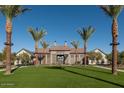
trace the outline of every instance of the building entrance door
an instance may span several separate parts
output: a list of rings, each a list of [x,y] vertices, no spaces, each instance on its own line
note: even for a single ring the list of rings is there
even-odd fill
[[[65,61],[64,63],[65,59],[64,55],[57,55],[57,62],[60,64],[65,64]]]

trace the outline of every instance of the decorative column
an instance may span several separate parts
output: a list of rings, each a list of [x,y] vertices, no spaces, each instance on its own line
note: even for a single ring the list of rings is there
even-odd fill
[[[48,64],[47,59],[47,53],[46,56],[46,64]]]
[[[52,64],[52,54],[50,54],[50,64]]]
[[[68,63],[71,64],[70,61],[71,57],[70,59],[70,54],[68,54]]]
[[[75,63],[75,53],[74,55],[74,65]]]

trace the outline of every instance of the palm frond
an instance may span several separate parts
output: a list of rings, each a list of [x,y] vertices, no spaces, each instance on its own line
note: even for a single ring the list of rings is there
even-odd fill
[[[33,29],[31,26],[28,30],[31,34],[33,39],[37,42],[46,35],[46,33],[45,29],[40,29],[40,30],[36,28],[37,29]]]
[[[110,6],[110,9],[112,13],[113,17],[118,17],[122,10],[123,10],[124,6],[118,5],[113,5],[115,6]]]
[[[95,30],[92,26],[90,26],[86,28],[81,28],[77,31],[81,37],[85,42],[87,42],[89,38]]]
[[[38,38],[37,39],[39,40],[47,34],[46,30],[42,28],[42,29],[39,30],[37,34],[38,34]]]
[[[24,13],[26,11],[30,10],[30,9],[22,7],[21,5],[1,5],[0,8],[1,13],[5,16],[11,19],[14,17],[18,16],[20,14]]]
[[[100,6],[101,8],[102,9],[103,9],[106,14],[113,18],[114,17],[118,17],[122,10],[123,10],[124,6],[120,5],[104,5]]]
[[[47,47],[48,49],[49,43],[45,42],[47,41],[41,40],[40,43],[42,46],[42,47],[46,49]]]
[[[35,31],[31,26],[28,30],[32,36],[32,37],[36,42],[36,36]]]
[[[111,17],[112,17],[110,9],[108,5],[101,5],[100,7],[105,13],[107,15]]]
[[[94,31],[95,33],[95,29],[92,27],[90,26],[85,30],[86,34],[86,40],[90,39],[89,38],[93,33]]]
[[[71,43],[72,46],[76,49],[79,47],[80,43],[81,42],[73,40]]]

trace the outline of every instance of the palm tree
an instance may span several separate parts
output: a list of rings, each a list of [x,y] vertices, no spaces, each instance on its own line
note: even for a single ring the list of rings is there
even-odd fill
[[[22,6],[18,5],[4,5],[2,6],[1,4],[0,8],[0,12],[5,16],[6,20],[6,43],[5,41],[6,48],[6,54],[7,52],[6,59],[6,68],[5,75],[7,75],[11,74],[11,49],[12,43],[11,42],[12,28],[12,21],[14,17],[18,16],[18,15],[23,13],[28,10],[30,9],[24,8]]]
[[[90,37],[95,30],[93,27],[90,26],[86,28],[81,28],[77,31],[80,35],[84,42],[84,64],[86,67],[87,55],[87,43]]]
[[[39,28],[33,29],[35,28],[30,27],[28,30],[32,36],[33,40],[34,38],[35,44],[35,53],[36,63],[34,64],[38,65],[39,64],[38,61],[38,44],[39,40],[43,38],[46,34],[46,33],[45,29],[37,29]]]
[[[118,17],[122,10],[123,10],[124,6],[118,5],[113,5],[107,6],[109,5],[103,5],[105,6],[100,6],[107,15],[112,18],[112,45],[111,43],[112,47],[112,73],[115,75],[117,75],[117,63],[118,57],[117,59],[118,52],[117,54],[118,49],[117,51],[118,39],[118,20],[117,22]]]
[[[76,58],[75,63],[77,63],[77,50],[80,44],[80,42],[79,41],[75,41],[75,40],[71,42],[71,45],[75,48]]]
[[[48,48],[49,44],[50,43],[45,42],[47,41],[41,40],[40,42],[43,48],[43,55],[45,59],[46,56],[46,49]],[[46,60],[44,62],[44,64],[46,64]],[[45,54],[45,55],[44,56],[44,54]]]

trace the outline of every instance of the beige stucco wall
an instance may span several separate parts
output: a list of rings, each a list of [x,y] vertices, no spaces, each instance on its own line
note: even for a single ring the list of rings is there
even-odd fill
[[[50,51],[50,54],[47,54],[47,64],[59,64],[59,62],[57,62],[57,55],[61,54],[59,55],[64,54],[68,55],[65,61],[65,64],[75,64],[76,54],[70,54],[70,51]],[[83,54],[78,54],[77,62],[78,61],[80,61],[81,63],[83,56]],[[43,59],[42,62],[43,64]]]

